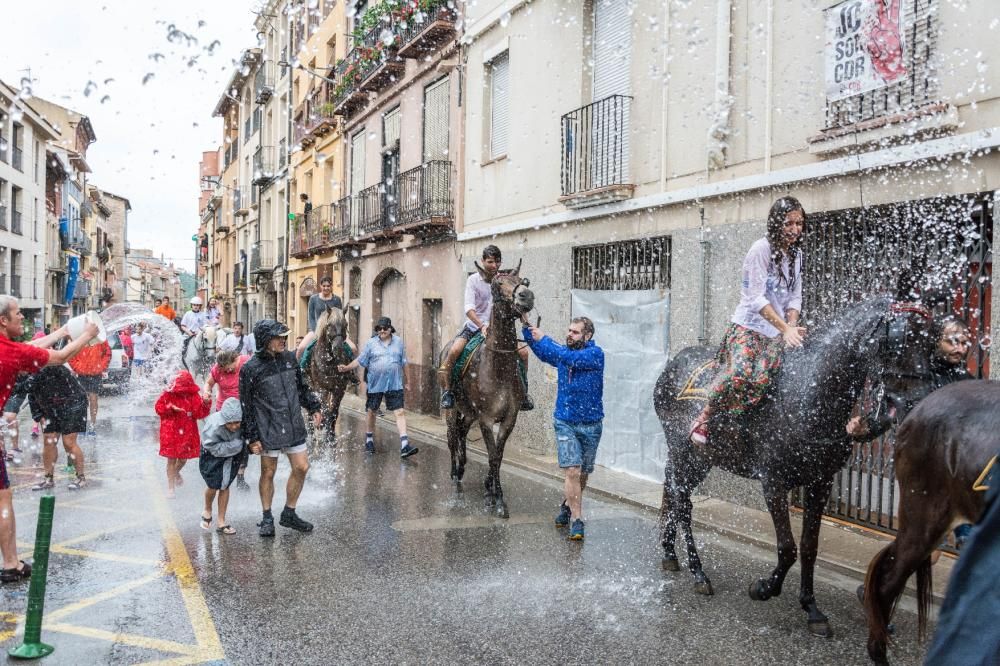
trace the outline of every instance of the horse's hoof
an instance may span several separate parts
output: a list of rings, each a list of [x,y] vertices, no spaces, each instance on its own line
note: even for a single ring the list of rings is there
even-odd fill
[[[707,580],[696,582],[694,585],[694,591],[699,594],[706,596],[714,596],[714,590],[710,582],[706,579]]]
[[[679,562],[676,556],[671,557],[667,556],[662,559],[661,564],[663,570],[668,571],[676,572],[680,570]]]
[[[876,664],[887,666],[889,663],[887,656],[886,645],[883,643],[872,644],[871,641],[868,645],[868,654],[872,661]]]
[[[499,517],[505,519],[509,519],[509,512],[507,507],[505,503],[502,502],[497,505],[496,512]]]
[[[808,630],[812,635],[825,638],[833,638],[833,632],[829,625],[828,620],[808,621]]]
[[[765,581],[761,579],[752,583],[749,588],[749,595],[752,600],[759,601],[766,601],[770,599],[772,595],[764,591]]]

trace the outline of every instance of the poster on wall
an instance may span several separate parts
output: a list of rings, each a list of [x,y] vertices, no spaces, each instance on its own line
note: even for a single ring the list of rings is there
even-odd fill
[[[908,73],[905,58],[904,33],[902,23],[902,0],[846,0],[825,11],[826,46],[825,50],[827,99],[833,101],[879,89],[903,79]]]

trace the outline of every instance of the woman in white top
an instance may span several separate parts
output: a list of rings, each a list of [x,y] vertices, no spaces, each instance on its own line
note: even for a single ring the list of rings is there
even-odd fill
[[[720,370],[709,392],[709,402],[692,424],[691,441],[698,445],[705,445],[708,439],[708,420],[712,412],[722,410],[739,414],[753,406],[764,396],[781,361],[783,346],[800,347],[807,330],[798,326],[802,297],[802,253],[800,248],[805,220],[804,208],[795,198],[786,195],[773,204],[768,215],[766,235],[752,245],[743,263],[740,302],[736,309],[716,359]]]

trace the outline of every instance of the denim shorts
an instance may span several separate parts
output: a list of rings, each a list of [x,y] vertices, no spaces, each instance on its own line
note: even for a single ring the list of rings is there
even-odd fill
[[[578,424],[571,424],[558,419],[554,419],[554,427],[557,443],[558,464],[562,468],[580,466],[583,473],[588,474],[593,473],[598,446],[601,438],[603,425],[602,421]]]

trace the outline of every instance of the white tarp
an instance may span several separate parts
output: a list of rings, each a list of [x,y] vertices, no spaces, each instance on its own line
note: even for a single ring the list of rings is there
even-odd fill
[[[600,465],[656,481],[662,481],[665,456],[665,439],[658,419],[653,409],[652,398],[654,385],[667,360],[669,320],[669,295],[662,290],[623,291],[594,291],[573,289],[571,307],[572,316],[587,316],[595,322],[595,341],[605,352],[604,404],[605,420],[597,461]]]

